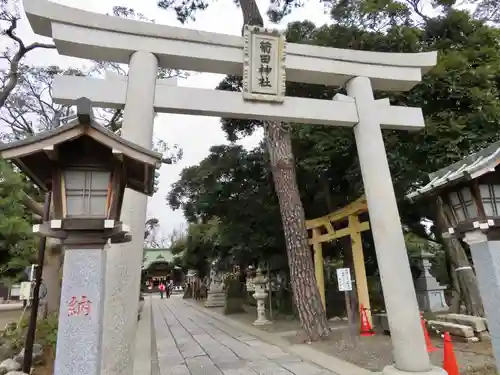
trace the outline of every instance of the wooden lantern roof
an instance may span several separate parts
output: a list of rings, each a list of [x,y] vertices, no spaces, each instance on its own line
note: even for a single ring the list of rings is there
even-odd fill
[[[460,161],[429,174],[429,183],[410,193],[405,197],[413,201],[425,196],[435,195],[439,194],[443,191],[458,185],[478,178],[488,173],[493,172],[500,163],[500,142],[496,142],[479,151],[468,156]]]
[[[122,138],[97,123],[94,119],[90,99],[80,97],[77,101],[77,115],[75,119],[59,127],[22,140],[0,145],[0,157],[11,161],[43,190],[50,190],[55,166],[63,167],[69,164],[71,159],[87,156],[94,160],[92,164],[99,164],[103,167],[109,167],[109,161],[118,161],[122,163],[125,172],[126,186],[134,190],[147,195],[152,195],[154,191],[154,184],[155,168],[161,164],[162,154],[144,148]],[[82,155],[89,152],[90,149],[93,155]]]

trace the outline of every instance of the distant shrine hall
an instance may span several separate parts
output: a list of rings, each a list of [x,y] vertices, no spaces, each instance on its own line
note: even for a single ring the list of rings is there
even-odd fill
[[[142,267],[142,285],[146,285],[157,286],[161,283],[167,283],[172,280],[175,285],[182,283],[183,276],[182,274],[182,270],[174,266],[174,256],[169,249],[144,248]]]

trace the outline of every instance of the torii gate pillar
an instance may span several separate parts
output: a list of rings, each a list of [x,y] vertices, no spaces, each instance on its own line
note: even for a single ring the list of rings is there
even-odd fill
[[[382,285],[393,345],[393,355],[398,369],[402,369],[406,372],[425,373],[431,369],[420,321],[418,307],[410,269],[408,257],[387,158],[371,82],[368,77],[355,77],[348,81],[346,87],[348,95],[355,99],[359,120],[354,129],[356,144],[370,217],[370,221],[381,278]],[[383,374],[398,372],[395,366],[392,371],[388,365]],[[406,265],[400,267],[394,265]]]
[[[147,196],[126,188],[123,204],[121,218],[131,226],[132,241],[128,243],[111,245],[107,250],[107,257],[105,299],[102,344],[103,353],[109,353],[102,356],[101,375],[132,374],[136,325],[139,304],[140,282],[142,258],[143,258],[144,224],[146,220]],[[157,58],[150,52],[139,51],[132,54],[130,61],[121,135],[124,138],[148,149],[152,148],[154,112],[154,101],[158,64]]]

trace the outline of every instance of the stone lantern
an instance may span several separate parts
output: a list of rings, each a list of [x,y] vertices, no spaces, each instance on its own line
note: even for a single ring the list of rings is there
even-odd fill
[[[460,239],[469,245],[481,295],[492,340],[492,345],[498,368],[500,368],[500,320],[497,315],[500,308],[500,157],[500,141],[450,166],[430,174],[430,183],[407,196],[412,201],[423,196],[439,196],[443,203],[443,211],[450,225],[442,236]]]
[[[268,295],[265,289],[268,283],[268,278],[263,275],[260,266],[256,271],[256,275],[252,281],[254,285],[254,292],[253,296],[257,302],[257,319],[253,323],[253,325],[262,325],[271,324],[273,323],[266,318],[265,300]]]
[[[127,226],[120,222],[120,216],[125,187],[147,195],[153,195],[155,170],[161,162],[162,155],[129,142],[94,122],[90,100],[81,97],[77,102],[77,116],[73,121],[32,137],[0,146],[0,156],[10,161],[38,186],[42,191],[52,191],[53,211],[50,219],[34,226],[34,232],[45,237],[55,237],[62,240],[65,250],[58,334],[54,375],[62,375],[73,373],[77,367],[79,374],[97,375],[100,370],[105,268],[106,242],[127,242],[131,240]]]
[[[448,310],[448,306],[445,300],[444,290],[447,288],[440,285],[436,278],[432,275],[430,271],[432,267],[431,260],[435,257],[434,254],[424,251],[423,251],[416,256],[416,261],[418,262],[422,272],[415,282],[415,286],[418,304],[421,310],[428,312],[439,312]]]
[[[53,214],[51,220],[35,226],[34,231],[45,236],[64,239],[66,244],[86,244],[90,241],[105,241],[109,238],[114,242],[125,242],[129,240],[127,227],[120,222],[120,215],[125,186],[150,196],[154,191],[155,168],[161,162],[161,154],[145,149],[123,139],[93,121],[91,104],[88,99],[82,98],[77,101],[78,114],[76,119],[69,123],[27,139],[2,145],[0,149],[1,158],[10,160],[43,191],[51,190],[53,195]]]

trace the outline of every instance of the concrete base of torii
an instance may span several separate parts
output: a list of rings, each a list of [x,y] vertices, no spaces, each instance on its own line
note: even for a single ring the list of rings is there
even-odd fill
[[[403,371],[398,369],[393,365],[389,365],[384,368],[382,372],[382,375],[415,375],[415,373],[413,372]],[[418,375],[448,375],[448,374],[444,369],[437,367],[432,366],[428,371],[424,372],[418,372]]]

